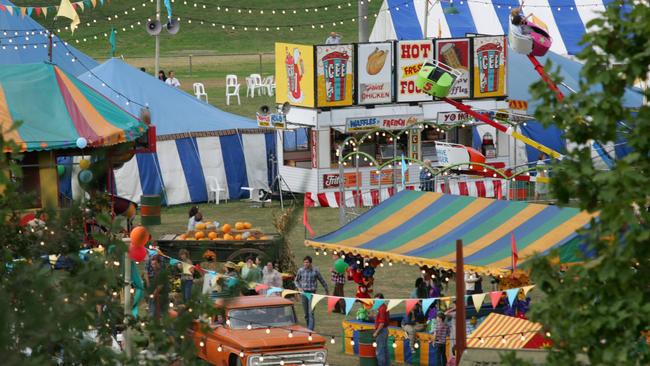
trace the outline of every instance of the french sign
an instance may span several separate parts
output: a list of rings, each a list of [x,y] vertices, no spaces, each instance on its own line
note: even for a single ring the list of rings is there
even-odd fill
[[[423,115],[398,115],[398,116],[351,118],[346,119],[346,132],[360,132],[369,131],[375,128],[380,128],[390,130],[399,130],[418,123],[423,120]]]

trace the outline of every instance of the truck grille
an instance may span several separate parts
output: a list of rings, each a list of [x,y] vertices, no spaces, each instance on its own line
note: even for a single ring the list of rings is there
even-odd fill
[[[266,354],[262,356],[262,361],[260,356],[254,356],[250,358],[249,366],[279,366],[282,364],[286,366],[289,365],[324,365],[326,360],[317,360],[317,352],[302,352],[300,353],[282,353]],[[284,364],[280,362],[284,360]]]

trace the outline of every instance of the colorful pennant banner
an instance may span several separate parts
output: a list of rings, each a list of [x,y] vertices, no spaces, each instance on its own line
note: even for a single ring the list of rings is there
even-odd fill
[[[20,14],[20,17],[31,16],[34,11],[37,17],[41,15],[46,18],[49,10],[50,11],[58,12],[60,6],[26,6],[4,5],[0,4],[0,12],[8,12],[11,16]],[[96,8],[97,4],[97,0],[87,1],[83,1],[71,2],[72,7],[76,10],[80,10],[82,12],[89,7]],[[100,5],[104,5],[103,0]]]

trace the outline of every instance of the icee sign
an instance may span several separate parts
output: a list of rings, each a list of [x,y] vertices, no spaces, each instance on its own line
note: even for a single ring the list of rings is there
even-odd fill
[[[415,82],[417,78],[417,74],[425,61],[433,58],[433,42],[430,40],[419,40],[417,41],[400,41],[396,43],[396,68],[395,72],[396,78],[397,102],[431,101],[433,97],[416,87]]]

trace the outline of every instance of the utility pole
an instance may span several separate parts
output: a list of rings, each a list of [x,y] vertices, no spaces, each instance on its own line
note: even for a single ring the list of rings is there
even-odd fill
[[[358,7],[358,42],[362,43],[369,41],[368,22],[368,0],[359,0]]]
[[[423,38],[426,39],[427,39],[428,24],[429,2],[430,1],[426,0],[424,2],[424,17],[423,34]]]
[[[463,240],[457,240],[456,243],[456,305],[456,335],[455,333],[456,341],[456,361],[458,365],[466,348],[466,311],[464,298],[465,298],[464,266],[463,245]]]
[[[155,68],[154,76],[157,77],[160,69],[159,59],[160,53],[160,44],[159,40],[160,34],[156,34],[158,35],[155,35]],[[160,9],[161,7],[160,0],[156,0],[156,19],[159,23],[160,21]]]

